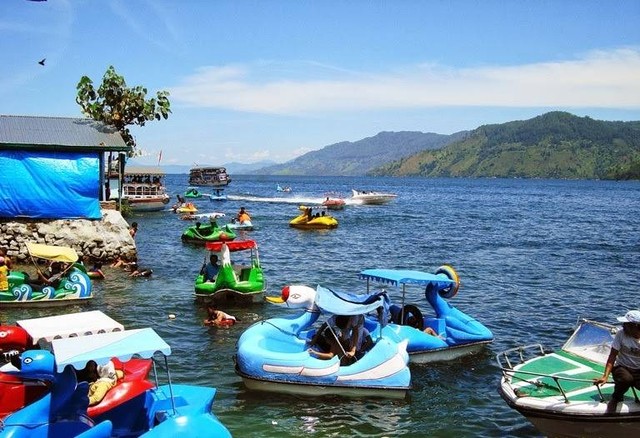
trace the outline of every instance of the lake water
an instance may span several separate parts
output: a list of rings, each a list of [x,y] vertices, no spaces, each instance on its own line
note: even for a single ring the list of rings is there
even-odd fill
[[[500,375],[493,356],[506,348],[540,342],[548,348],[559,348],[580,316],[611,322],[631,308],[640,308],[640,182],[628,182],[498,179],[440,179],[235,176],[227,190],[228,202],[195,201],[201,212],[221,211],[232,217],[241,205],[247,208],[257,229],[240,236],[257,240],[270,295],[279,295],[282,287],[293,283],[330,285],[353,290],[363,290],[365,283],[357,278],[358,271],[370,268],[405,268],[432,272],[444,263],[452,265],[460,275],[462,287],[451,303],[482,322],[494,332],[495,341],[480,354],[445,363],[411,366],[413,387],[405,400],[322,398],[309,398],[247,391],[233,369],[235,342],[244,329],[257,320],[275,316],[287,310],[265,303],[248,309],[224,308],[242,321],[229,329],[203,327],[204,309],[193,301],[193,281],[205,258],[204,248],[181,243],[180,234],[190,224],[168,211],[131,217],[140,224],[137,239],[140,265],[155,270],[151,279],[131,279],[119,270],[105,268],[108,279],[95,283],[95,299],[85,305],[64,309],[28,309],[3,311],[2,319],[10,321],[71,311],[100,309],[131,328],[152,326],[172,345],[173,355],[169,359],[174,382],[213,386],[218,389],[213,411],[236,437],[361,436],[539,436],[535,428],[503,402],[496,390]],[[325,191],[340,192],[349,197],[351,188],[398,193],[398,199],[384,206],[351,206],[334,213],[341,225],[331,231],[302,231],[287,227],[301,203],[321,200]],[[173,199],[187,188],[187,175],[169,175],[166,182]],[[276,192],[276,184],[292,186],[290,195]],[[422,290],[412,290],[414,302],[423,303]]]

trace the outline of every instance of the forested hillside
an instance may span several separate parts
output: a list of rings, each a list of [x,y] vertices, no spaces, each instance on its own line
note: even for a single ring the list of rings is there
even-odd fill
[[[351,176],[364,175],[371,170],[381,165],[416,153],[420,151],[440,148],[465,136],[465,132],[448,135],[407,131],[405,132],[382,132],[374,136],[354,142],[342,142],[327,146],[322,149],[310,152],[295,159],[282,164],[266,167],[254,172],[258,174],[283,175],[314,175],[337,176]]]
[[[440,177],[508,177],[594,179],[640,179],[640,122],[612,122],[595,120],[588,117],[578,117],[565,112],[552,112],[527,120],[482,126],[468,133],[465,138],[437,150],[423,151],[412,156],[403,158],[374,169],[370,175]]]

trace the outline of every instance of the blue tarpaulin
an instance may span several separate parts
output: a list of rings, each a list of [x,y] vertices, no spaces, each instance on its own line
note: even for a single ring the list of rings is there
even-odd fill
[[[0,218],[65,219],[85,218],[90,219],[101,219],[101,213],[99,201],[100,179],[100,165],[98,152],[65,152],[0,150]]]

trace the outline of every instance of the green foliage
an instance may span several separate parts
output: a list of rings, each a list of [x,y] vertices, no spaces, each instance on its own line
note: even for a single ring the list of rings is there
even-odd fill
[[[128,87],[123,77],[117,74],[113,66],[110,66],[104,75],[102,83],[96,91],[92,81],[88,76],[83,76],[77,85],[77,94],[76,101],[80,106],[83,114],[93,119],[117,127],[127,145],[132,146],[134,156],[136,143],[127,126],[134,125],[144,126],[147,121],[167,119],[171,112],[168,91],[158,91],[155,98],[146,99],[147,89],[141,86]]]
[[[610,122],[594,120],[588,117],[579,117],[563,112],[552,112],[529,120],[512,122],[496,125],[484,125],[469,133],[467,137],[435,151],[424,151],[398,162],[389,163],[375,170],[371,174],[380,175],[442,177],[514,177],[537,178],[600,179],[637,179],[640,175],[640,122]]]

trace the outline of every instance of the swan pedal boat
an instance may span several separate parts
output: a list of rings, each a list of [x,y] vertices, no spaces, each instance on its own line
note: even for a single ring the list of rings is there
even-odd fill
[[[86,267],[78,261],[79,257],[75,249],[70,247],[39,244],[27,242],[26,246],[36,268],[40,269],[35,260],[38,259],[68,264],[69,268],[60,277],[56,286],[44,284],[38,280],[31,280],[26,272],[18,271],[10,271],[8,277],[9,288],[5,291],[0,291],[0,307],[38,306],[67,305],[88,300],[93,297],[91,280],[87,274]]]
[[[411,270],[381,269],[370,269],[360,272],[359,277],[367,281],[367,293],[369,293],[372,283],[380,283],[396,287],[396,293],[390,295],[392,303],[390,307],[391,321],[389,327],[399,338],[408,340],[407,350],[412,363],[424,363],[450,360],[479,351],[493,340],[493,333],[478,321],[450,304],[446,299],[452,298],[457,294],[460,285],[459,276],[451,266],[443,265],[433,273]],[[424,307],[407,303],[406,290],[408,286],[425,287],[425,298],[433,313],[430,317]],[[373,317],[367,316],[368,324],[374,326],[378,323]],[[427,327],[431,329],[437,336],[424,332]]]
[[[332,229],[338,227],[338,220],[329,215],[317,216],[308,217],[310,216],[309,210],[314,211],[312,210],[326,209],[326,207],[314,207],[300,206],[301,214],[289,222],[290,227],[301,229]]]
[[[216,390],[212,388],[172,384],[168,370],[167,356],[171,354],[170,347],[151,327],[52,340],[52,352],[45,350],[28,350],[20,354],[17,366],[4,372],[22,378],[46,381],[50,389],[46,395],[3,419],[0,428],[0,436],[39,438],[65,436],[103,437],[118,436],[201,436],[204,430],[209,436],[230,437],[230,433],[214,415],[211,410]],[[103,365],[114,358],[121,362],[127,362],[134,354],[146,359],[153,359],[156,354],[164,358],[164,366],[167,370],[168,383],[160,386],[154,363],[155,380],[146,389],[117,407],[98,414],[93,418],[88,415],[88,382],[78,382],[76,372],[85,368],[89,360],[95,360],[98,365]]]
[[[358,315],[386,307],[387,297],[382,293],[358,296],[318,286],[316,289],[301,285],[291,285],[283,288],[282,297],[266,297],[269,302],[300,310],[302,314],[268,319],[254,324],[241,335],[237,343],[237,351],[234,358],[236,372],[249,390],[281,392],[304,395],[336,395],[358,397],[369,397],[404,398],[412,386],[405,341],[400,340],[385,327],[369,333],[375,345],[358,360],[350,365],[341,365],[338,354],[327,360],[318,358],[309,353],[310,342],[316,330],[312,327],[321,314]]]
[[[264,301],[264,295],[267,285],[260,263],[257,243],[252,240],[221,242],[207,242],[205,246],[208,254],[217,254],[221,265],[214,282],[204,282],[204,268],[210,257],[205,256],[203,266],[195,281],[195,296],[198,300],[217,302],[260,303]],[[231,263],[230,252],[247,255],[245,263]]]
[[[360,191],[352,189],[352,199],[362,204],[380,205],[388,203],[394,200],[398,196],[395,194],[378,192],[370,191]]]
[[[53,339],[84,336],[92,334],[114,332],[124,330],[124,326],[100,311],[92,311],[37,318],[17,321],[15,325],[0,325],[0,350],[3,354],[0,360],[4,359],[7,363],[14,357],[29,349],[41,349],[50,350]],[[115,358],[114,363],[117,370],[121,370],[124,375],[98,405],[88,407],[88,415],[93,418],[129,400],[152,386],[146,379],[151,367],[151,360],[133,359],[123,364]],[[49,391],[49,386],[44,381],[27,379],[0,372],[0,383],[3,389],[0,393],[0,419],[36,401]]]
[[[607,403],[611,398],[614,387],[612,382],[597,386],[593,380],[602,377],[615,333],[622,327],[581,318],[571,336],[559,350],[546,353],[541,344],[526,345],[504,351],[495,356],[502,373],[498,391],[507,404],[528,419],[542,434],[550,436],[581,437],[590,436],[618,438],[623,437],[640,436],[640,390],[632,388],[626,393],[623,401],[618,404],[615,412],[607,413]]]

